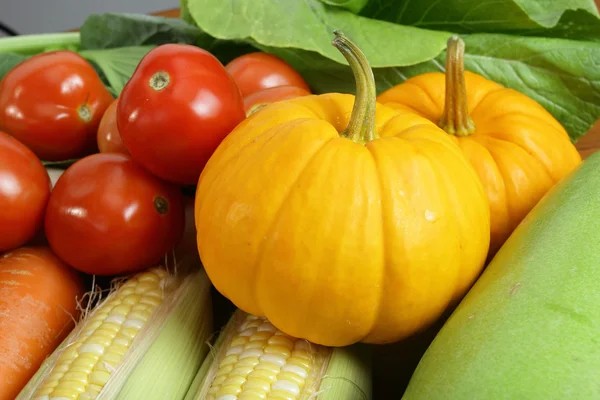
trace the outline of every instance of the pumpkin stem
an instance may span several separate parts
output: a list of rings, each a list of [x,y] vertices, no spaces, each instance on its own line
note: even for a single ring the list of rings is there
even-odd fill
[[[448,133],[459,136],[467,136],[475,132],[475,125],[469,114],[468,109],[464,70],[464,41],[456,35],[449,38],[447,45],[446,74],[446,85],[445,108],[438,125]]]
[[[337,48],[348,62],[352,70],[356,84],[356,93],[352,113],[347,127],[340,135],[350,139],[354,142],[364,144],[374,139],[375,135],[376,88],[372,70],[366,58],[360,49],[339,30],[334,30],[335,37],[332,42],[333,46]]]

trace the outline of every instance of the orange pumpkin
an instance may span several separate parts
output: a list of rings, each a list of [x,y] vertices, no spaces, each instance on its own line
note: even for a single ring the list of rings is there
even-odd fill
[[[377,104],[373,74],[364,56],[354,44],[338,32],[334,44],[348,60],[357,80],[357,96],[346,94],[310,95],[282,101],[268,105],[239,124],[220,145],[203,170],[196,193],[195,213],[198,249],[204,266],[215,288],[245,312],[268,318],[282,332],[322,345],[341,346],[360,341],[372,343],[393,342],[412,334],[435,321],[451,303],[461,298],[482,270],[489,245],[489,207],[481,182],[457,145],[440,129],[426,119]]]
[[[378,98],[379,102],[403,112],[413,113],[426,118],[442,127],[458,144],[481,178],[488,196],[491,212],[491,234],[490,257],[495,253],[525,216],[548,190],[581,162],[581,158],[565,130],[555,118],[538,103],[524,94],[502,86],[477,74],[464,71],[464,43],[458,36],[452,36],[448,42],[446,73],[428,73],[414,77],[382,93]]]

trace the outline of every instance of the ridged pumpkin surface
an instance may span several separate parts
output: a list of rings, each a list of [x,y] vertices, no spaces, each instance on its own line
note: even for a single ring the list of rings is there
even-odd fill
[[[581,158],[565,130],[556,119],[537,102],[521,93],[489,80],[479,75],[466,71],[464,75],[468,112],[475,126],[475,131],[467,136],[448,135],[457,143],[476,170],[483,183],[489,200],[491,212],[491,238],[490,253],[494,254],[525,216],[537,203],[546,192],[581,162]],[[444,113],[446,94],[445,90],[446,78],[443,73],[428,73],[410,79],[378,96],[378,102],[403,112],[410,112],[423,117],[437,124]]]
[[[196,196],[196,223],[200,256],[213,285],[243,311],[265,317],[284,333],[320,344],[339,346],[361,341],[375,343],[391,342],[412,334],[437,319],[451,302],[462,297],[481,271],[489,246],[489,206],[480,180],[452,138],[429,121],[414,114],[402,113],[378,104],[375,119],[375,139],[362,145],[339,135],[348,125],[354,101],[354,95],[326,94],[302,97],[271,104],[246,119],[223,141],[206,166],[200,178]]]

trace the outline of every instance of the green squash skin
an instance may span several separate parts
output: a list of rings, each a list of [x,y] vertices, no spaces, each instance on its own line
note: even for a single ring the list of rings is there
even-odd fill
[[[512,234],[450,317],[423,356],[410,381],[402,400],[600,400],[600,152],[592,155],[548,192]]]

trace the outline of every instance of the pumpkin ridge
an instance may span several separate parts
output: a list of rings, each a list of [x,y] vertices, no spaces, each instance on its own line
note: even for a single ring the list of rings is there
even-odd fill
[[[231,159],[237,157],[239,153],[245,152],[255,141],[267,134],[271,132],[271,130],[275,128],[282,129],[283,126],[287,126],[289,124],[294,124],[294,125],[315,119],[319,118],[310,118],[306,117],[304,118],[296,118],[283,122],[281,122],[269,128],[264,130],[260,129],[260,126],[254,127],[253,130],[262,130],[262,131],[255,136],[236,150],[231,150],[228,148],[224,149],[223,153],[218,155],[219,157],[219,165],[227,165]],[[232,133],[238,129],[236,127]],[[227,158],[223,157],[228,154]],[[278,133],[274,133],[273,136],[274,136]],[[267,141],[263,145],[269,142]]]
[[[461,193],[452,183],[452,177],[443,172],[444,166],[448,166],[452,159],[457,160],[462,160],[461,164],[468,168],[469,164],[457,146],[448,140],[442,140],[428,139],[427,137],[406,139],[399,136],[389,136],[384,139],[396,139],[411,149],[411,153],[425,161],[434,178],[440,194],[444,197],[437,212],[443,211],[449,218],[444,222],[448,228],[454,227],[456,234],[459,235],[456,242],[453,263],[454,274],[449,278],[447,287],[451,289],[447,291],[438,305],[443,314],[449,305],[454,303],[459,295],[463,293],[465,288],[469,286],[461,282],[465,276],[470,276],[473,271],[468,267],[473,265],[471,261],[474,256],[463,257],[462,248],[470,232],[460,228],[463,222],[462,217],[453,217],[452,208],[460,203]],[[367,335],[364,343],[381,343],[381,333]],[[436,155],[447,153],[452,147],[457,150],[451,153],[454,155],[443,162],[437,162]],[[428,315],[434,319],[427,319],[426,325],[432,324],[441,314],[436,317],[430,314]],[[473,169],[469,175],[474,181],[479,179]],[[439,131],[444,138],[448,136],[438,128],[433,128]],[[376,320],[385,327],[385,322],[380,320]],[[388,271],[388,265],[386,264],[384,271]],[[469,218],[477,218],[471,214]],[[477,277],[473,276],[470,282]],[[482,211],[487,212],[487,207]],[[441,295],[436,293],[437,298]],[[484,192],[480,193],[485,196]]]
[[[439,165],[431,157],[430,153],[421,151],[421,146],[411,143],[415,153],[421,157],[426,159],[436,179],[436,187],[446,187],[448,186],[443,178],[440,174]],[[454,291],[447,300],[444,306],[444,310],[448,309],[448,307],[454,300],[457,296],[457,293],[460,287],[459,283],[464,272],[462,266],[462,260],[460,257],[461,252],[457,250],[457,264],[455,280],[453,283]],[[433,145],[441,146],[445,151],[447,148],[446,144],[442,142],[427,139],[427,138],[420,139],[429,142]],[[451,198],[444,189],[439,191],[444,194],[446,199],[446,203],[452,204]],[[462,241],[459,236],[459,248],[463,247]],[[399,137],[395,137],[401,140],[403,139]],[[416,140],[406,140],[412,142]]]
[[[292,182],[290,182],[289,188],[283,197],[281,202],[268,227],[265,231],[265,237],[269,238],[283,210],[285,205],[290,199],[296,184],[303,176],[308,166],[316,159],[317,155],[323,151],[332,141],[338,139],[334,137],[324,142],[308,159],[304,166]],[[260,275],[263,255],[269,239],[266,239],[261,242],[257,251],[255,264],[252,269],[254,272],[255,276]],[[255,279],[254,284],[254,298],[258,309],[264,314],[263,308],[261,304],[260,289],[259,287],[260,279]],[[262,315],[269,319],[277,327],[278,321],[270,316]]]
[[[496,160],[485,143],[489,140],[489,137],[484,135],[473,135],[469,138],[464,138],[460,141],[465,141],[469,140],[480,148],[476,151],[484,152],[492,161],[488,164],[493,164],[499,175],[502,183],[503,191],[505,196],[505,200],[502,204],[507,216],[509,216],[508,209],[508,204],[506,200],[507,192],[506,185],[504,181],[504,177],[500,171]],[[468,150],[464,149],[459,145],[465,157],[470,158],[474,154],[474,150]],[[488,186],[487,182],[484,186],[485,194],[489,202],[488,190]],[[475,172],[479,177],[479,174],[476,170]],[[472,164],[470,160],[469,159],[469,163]],[[491,230],[494,229],[490,226]]]
[[[288,101],[304,111],[311,114],[312,119],[322,121],[332,125],[340,138],[342,138],[341,134],[347,126],[338,130],[336,122],[328,118],[329,114],[319,115],[310,105],[320,104],[318,105],[323,108],[323,104],[326,100],[328,106],[335,107],[335,111],[330,114],[335,115],[341,114],[344,110],[345,106],[342,101],[352,96],[351,94],[341,93],[324,93],[326,94],[314,95],[312,96],[317,96],[317,102],[309,102],[306,98],[307,96],[289,99],[283,101]],[[353,102],[349,109],[351,113]],[[308,117],[304,119],[309,119]]]
[[[307,103],[306,99],[305,99],[301,97],[299,98],[294,98],[287,100],[283,100],[294,104],[294,106],[304,110],[312,115],[313,119],[329,122],[331,122],[321,117],[308,105],[313,103]],[[323,95],[316,95],[321,98],[327,94]],[[304,119],[309,119],[308,117]]]
[[[439,127],[425,124],[417,124],[403,130],[395,135],[389,136],[387,137],[393,137],[408,142],[420,142],[437,143],[445,147],[447,151],[450,151],[462,158],[463,155],[461,150],[454,140],[454,136],[448,134]],[[425,130],[430,130],[442,133],[439,140],[432,137],[403,137],[403,135],[413,131],[421,132]]]
[[[562,125],[556,120],[554,116],[538,103],[529,98],[522,93],[506,87],[502,87],[502,89],[495,91],[491,91],[482,98],[480,104],[486,101],[490,102],[487,106],[487,110],[481,112],[485,115],[489,110],[494,110],[495,104],[505,102],[508,97],[516,98],[517,102],[522,106],[520,108],[508,112],[504,110],[501,113],[493,112],[491,117],[485,119],[486,123],[509,116],[522,116],[528,118],[534,119],[540,123],[544,123],[547,127],[552,127],[555,131],[560,132],[561,138],[569,138],[568,134]],[[498,94],[499,99],[491,100],[486,99],[491,95],[495,94],[501,91],[505,93]],[[479,119],[479,116],[475,117],[476,110],[474,109],[471,117]]]
[[[435,106],[436,108],[436,117],[439,121],[439,119],[443,113],[444,109],[445,101],[445,93],[443,93],[440,100],[441,100],[441,104],[438,103],[435,99],[436,97],[434,93],[429,91],[430,87],[429,86],[431,85],[422,85],[422,86],[415,83],[415,86],[417,86],[421,88],[421,89],[427,96]],[[440,72],[439,74],[443,74],[445,79],[445,74]],[[437,126],[437,121],[431,121],[434,122]]]
[[[422,112],[411,106],[396,102],[390,102],[385,104],[388,106],[392,107],[398,111],[401,112],[411,112],[429,121],[433,122],[432,120],[422,113]]]
[[[221,156],[224,161],[218,160],[225,165],[228,165],[230,160],[234,159],[240,153],[248,151],[249,148],[257,142],[255,140],[251,140],[236,150],[230,150],[231,155],[226,158],[223,156],[227,155],[227,148]],[[262,143],[260,149],[262,150],[266,144],[270,142],[287,123],[283,123],[274,126],[258,134],[255,139],[265,136],[267,133],[271,133],[271,138]],[[206,176],[202,181],[203,185],[203,191],[208,193],[212,191],[218,183],[223,183],[223,180],[218,179],[219,175],[215,175],[209,183],[208,181],[208,188],[204,188],[206,185]],[[237,171],[244,170],[246,166],[250,163],[250,158],[248,158],[245,163],[241,165]],[[202,212],[206,202],[203,202],[198,209],[198,214]],[[294,123],[298,120],[291,120],[290,122]]]
[[[203,201],[196,201],[195,221],[202,220],[207,211],[215,208],[214,204],[218,202],[213,193],[221,193],[229,184],[230,179],[222,179],[225,173],[225,177],[240,176],[242,172],[254,163],[255,155],[253,158],[252,154],[260,154],[263,150],[271,141],[277,137],[282,130],[300,124],[291,119],[292,124],[282,123],[271,127],[259,135],[264,138],[267,131],[271,131],[271,137],[267,140],[257,143],[253,140],[249,141],[252,147],[246,146],[246,149],[241,153],[233,149],[228,150],[236,156],[229,158],[231,159],[240,158],[240,154],[247,158],[244,160],[239,160],[239,165],[225,164],[224,168],[212,167],[210,177],[204,177],[199,184],[196,196],[195,198]],[[199,235],[203,236],[203,242],[211,241],[205,234],[201,235],[201,228],[198,228],[198,223],[196,223],[198,231],[197,238],[197,242]],[[248,292],[252,294],[252,287],[248,285]],[[258,308],[258,304],[253,304],[254,308]],[[221,292],[227,297],[230,294]],[[249,312],[256,312],[253,308]]]
[[[521,117],[528,119],[534,120],[538,124],[543,124],[546,128],[552,132],[552,135],[556,136],[557,140],[567,139],[570,140],[569,136],[564,129],[560,129],[554,124],[549,123],[547,119],[539,116],[520,111],[514,110],[516,111],[496,115],[496,116],[486,119],[485,122],[486,125],[491,124],[495,121],[502,120],[508,117],[512,117],[516,116]],[[473,117],[475,119],[479,117]],[[544,133],[545,136],[548,133]]]
[[[421,85],[416,83],[417,82],[412,82],[406,81],[405,84],[410,85],[411,85],[418,88],[422,92],[423,92],[430,101],[435,108],[435,113],[437,118],[438,113],[440,116],[443,112],[443,105],[440,109],[439,105],[434,99],[431,93],[427,90]],[[437,121],[433,121],[430,117],[424,116],[427,114],[420,111],[419,110],[419,114],[423,116],[425,118],[429,120],[430,120],[437,125]],[[405,105],[401,103],[397,103],[403,105]]]
[[[457,251],[457,265],[455,279],[453,283],[454,291],[447,301],[443,310],[447,310],[452,303],[463,294],[461,290],[460,282],[465,273],[461,251]],[[449,186],[446,181],[440,173],[439,163],[438,165],[428,152],[419,152],[420,155],[427,159],[436,178],[436,187],[446,188]],[[451,197],[445,190],[439,190],[445,194],[447,204],[453,204]],[[459,250],[463,248],[463,240],[459,237]],[[440,145],[442,143],[435,142]],[[457,229],[458,233],[461,231]]]
[[[380,289],[377,305],[377,309],[374,313],[373,324],[369,329],[366,337],[370,336],[375,329],[379,321],[382,310],[382,302],[385,284],[385,278],[388,274],[389,264],[387,261],[387,252],[390,247],[386,244],[387,238],[385,224],[386,219],[385,217],[386,213],[384,212],[385,208],[383,203],[384,201],[382,193],[383,191],[383,186],[381,174],[381,169],[374,154],[369,146],[365,146],[371,157],[375,166],[377,183],[378,183],[380,204],[381,211],[380,212],[381,220],[382,236],[381,244],[384,263],[383,264],[382,280],[380,283],[381,291]]]
[[[503,186],[505,198],[506,199],[505,204],[506,214],[508,217],[508,223],[509,231],[511,228],[511,221],[514,220],[514,216],[509,205],[510,194],[508,193],[508,189],[503,172],[498,168],[500,172],[501,177],[504,184]],[[498,162],[496,157],[493,152],[489,151],[489,148],[482,144],[488,151],[493,160],[497,167],[498,167]],[[492,138],[488,137],[488,140],[495,140]]]
[[[545,164],[541,162],[541,160],[534,155],[527,149],[521,145],[515,142],[505,139],[496,137],[488,133],[487,135],[490,140],[491,138],[491,144],[495,140],[507,143],[521,149],[534,161],[541,166],[541,168],[546,174],[552,182],[556,183],[556,180],[553,178],[551,173],[548,168]]]
[[[489,91],[479,99],[478,103],[473,106],[473,108],[470,113],[471,118],[473,119],[475,123],[476,130],[477,132],[477,126],[478,126],[475,120],[475,114],[477,113],[480,106],[485,103],[485,100],[492,94],[506,90],[506,88],[504,87],[500,87]],[[467,89],[468,91],[468,86]]]
[[[373,146],[381,146],[381,144],[368,144],[367,147],[375,163],[377,174],[377,180],[380,188],[382,228],[382,243],[384,265],[383,270],[382,279],[386,279],[388,272],[391,268],[391,264],[387,262],[387,249],[394,246],[384,244],[388,237],[393,235],[385,235],[388,231],[385,226],[386,220],[384,216],[388,214],[384,212],[383,177],[383,170],[373,150]],[[384,343],[379,341],[381,334],[376,328],[381,324],[385,325],[380,318],[384,303],[382,300],[378,304],[378,311],[373,320],[375,322],[368,333],[363,339],[363,343]],[[384,137],[372,142],[393,140],[402,142],[403,145],[410,149],[412,157],[417,153],[418,144],[412,142],[399,137],[402,132],[397,132],[396,134]],[[383,284],[381,288],[380,293],[380,299],[383,299],[385,292],[399,292],[398,287],[386,290],[387,285]],[[402,180],[403,188],[406,189],[405,177],[404,174],[400,177],[396,176],[397,181]],[[404,200],[408,205],[410,201]],[[373,341],[373,336],[378,339]]]

